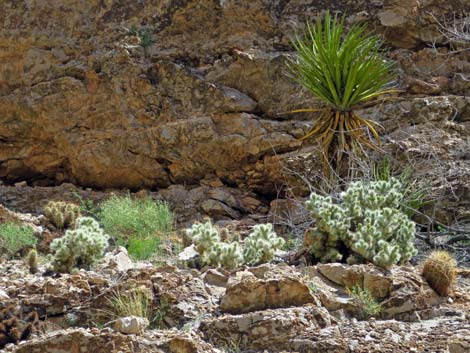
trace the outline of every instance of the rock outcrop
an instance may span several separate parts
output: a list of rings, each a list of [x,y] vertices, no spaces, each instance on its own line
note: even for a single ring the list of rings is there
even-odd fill
[[[384,352],[409,352],[409,347],[422,351],[440,351],[452,347],[452,352],[457,352],[465,346],[470,333],[468,299],[463,293],[468,292],[468,283],[462,280],[458,285],[452,300],[447,303],[429,288],[416,267],[394,266],[389,273],[372,266],[329,264],[299,268],[281,264],[277,265],[269,264],[227,272],[221,269],[208,269],[203,272],[166,266],[158,268],[139,263],[125,270],[108,264],[120,253],[109,253],[97,267],[95,272],[82,270],[75,274],[64,274],[52,277],[48,274],[30,274],[26,264],[21,261],[0,262],[0,286],[3,290],[0,304],[16,308],[24,318],[36,311],[42,327],[21,343],[0,348],[4,352],[28,353],[82,352],[162,352],[169,353],[238,351],[301,352],[349,352],[365,347],[373,352],[378,346]],[[110,300],[118,293],[125,296],[137,288],[145,293],[153,315],[145,318],[130,316],[115,317]],[[378,299],[382,306],[382,311],[377,317],[360,322],[362,304],[348,294],[347,286],[359,285],[382,297]],[[105,328],[95,328],[98,322]]]
[[[25,4],[7,0],[0,4],[0,130],[0,179],[8,183],[26,180],[31,185],[56,185],[66,181],[92,187],[165,188],[173,184],[200,185],[207,176],[217,177],[223,185],[256,193],[249,198],[259,202],[259,195],[276,195],[277,186],[302,184],[285,170],[301,171],[313,148],[296,140],[310,127],[310,116],[284,114],[293,108],[316,105],[286,74],[285,61],[291,51],[289,40],[297,27],[328,9],[346,14],[348,25],[365,19],[384,35],[391,48],[390,57],[399,63],[401,101],[384,104],[364,113],[375,117],[383,125],[384,151],[402,166],[411,164],[422,173],[422,181],[432,187],[431,195],[440,202],[444,193],[453,197],[438,205],[439,219],[451,222],[467,217],[470,171],[468,136],[470,118],[469,101],[469,51],[452,52],[440,26],[455,13],[469,13],[470,5],[466,0],[441,1],[393,0],[339,2],[335,1],[207,1],[67,1],[55,0]],[[253,202],[234,207],[214,198],[200,206],[204,212],[237,218],[237,212],[250,213],[257,211]],[[309,162],[311,173],[319,173],[318,161]],[[422,48],[434,44],[438,49]]]

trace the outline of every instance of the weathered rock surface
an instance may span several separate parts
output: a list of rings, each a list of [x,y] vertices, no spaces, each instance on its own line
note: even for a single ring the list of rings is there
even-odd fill
[[[196,353],[206,353],[219,352],[209,344],[193,336],[179,332],[167,332],[143,337],[134,335],[125,335],[108,330],[86,329],[78,328],[80,329],[71,329],[54,332],[34,341],[25,342],[16,347],[12,346],[7,348],[4,352],[27,353],[57,353],[61,352],[78,353],[86,352],[107,353],[111,352],[134,353],[187,353],[191,352]]]
[[[356,265],[350,266],[342,264],[321,264],[317,266],[317,272],[332,282],[321,284],[319,292],[319,296],[323,305],[330,310],[344,310],[355,315],[361,313],[361,305],[347,294],[347,289],[351,289],[356,286],[366,289],[382,305],[381,317],[392,318],[399,318],[405,321],[418,321],[422,310],[426,316],[426,310],[439,305],[445,300],[433,291],[415,267],[395,266],[388,272],[371,265]]]
[[[299,277],[294,275],[288,276],[276,276],[266,279],[258,279],[250,272],[239,272],[233,278],[229,279],[225,292],[221,299],[220,306],[220,311],[234,314],[238,314],[273,308],[283,308],[297,306],[301,306],[308,303],[314,303],[314,299],[307,285],[301,281]]]
[[[196,203],[202,213],[236,219],[241,214],[259,212],[260,195],[277,195],[277,186],[303,184],[290,174],[285,176],[283,165],[302,171],[305,156],[311,160],[311,146],[300,147],[298,139],[309,127],[310,117],[281,114],[294,108],[316,104],[285,73],[285,61],[290,52],[289,39],[304,21],[314,18],[327,8],[345,13],[349,24],[366,19],[395,49],[389,55],[399,63],[400,85],[406,92],[402,101],[385,104],[374,109],[376,117],[383,125],[384,151],[401,166],[411,164],[421,171],[423,183],[431,185],[433,195],[438,201],[438,219],[451,222],[468,217],[469,148],[467,139],[469,124],[468,94],[470,69],[468,52],[453,53],[444,47],[447,43],[436,22],[470,10],[468,1],[397,1],[393,0],[336,2],[254,0],[249,3],[233,1],[138,2],[108,1],[53,1],[25,4],[3,0],[0,8],[0,96],[0,178],[9,183],[26,180],[33,185],[59,184],[65,181],[93,187],[165,188],[173,184],[200,185],[208,175],[217,176],[222,184],[256,193],[236,199],[236,206],[227,203],[228,198],[208,197]],[[151,41],[145,43],[135,33],[146,28],[151,32]],[[309,175],[319,173],[318,161],[313,161]],[[438,53],[422,46],[438,44]],[[453,195],[449,201],[441,201],[444,194]],[[416,99],[415,94],[429,96]],[[181,191],[171,190],[172,195]]]
[[[319,308],[312,305],[288,309],[280,309],[260,311],[243,315],[227,315],[217,318],[206,320],[201,323],[200,330],[208,340],[219,346],[228,346],[234,341],[242,349],[280,351],[295,349],[303,344],[295,343],[296,338],[306,331],[316,334],[323,328],[331,325],[330,316],[324,308]],[[315,352],[320,352],[320,347],[327,352],[341,352],[345,345],[340,336],[333,328],[327,331],[336,336],[318,346]]]
[[[103,266],[108,260],[97,266],[96,272],[80,271],[75,274],[50,277],[29,274],[26,263],[19,261],[0,262],[0,286],[4,291],[0,305],[18,304],[25,315],[38,310],[46,333],[18,345],[5,347],[2,351],[9,352],[110,352],[114,349],[125,352],[220,352],[225,350],[283,352],[350,352],[362,347],[374,352],[382,343],[384,352],[407,352],[405,346],[419,350],[442,351],[448,346],[458,352],[465,344],[470,328],[468,298],[463,293],[468,292],[469,284],[461,280],[451,303],[444,304],[424,282],[417,271],[410,267],[399,266],[386,273],[372,266],[320,265],[316,267],[295,268],[284,264],[268,264],[230,273],[220,269],[211,269],[204,271],[179,269],[169,266],[155,268],[145,264],[136,264],[125,272],[114,266]],[[145,292],[157,318],[158,329],[143,330],[131,319],[110,317],[110,298],[117,293],[125,294],[138,288]],[[382,287],[390,290],[382,301],[384,317],[396,320],[379,320],[357,321],[355,317],[361,317],[362,306],[345,291],[345,283],[365,285],[370,282],[370,289],[383,294]],[[112,326],[117,320],[122,324],[114,329],[126,334],[107,329],[68,328],[75,325],[89,327],[99,323]],[[111,258],[117,254],[109,253],[106,258]]]

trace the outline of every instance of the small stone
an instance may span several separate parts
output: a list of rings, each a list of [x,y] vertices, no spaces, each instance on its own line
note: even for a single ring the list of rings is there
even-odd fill
[[[138,334],[144,331],[146,327],[148,327],[149,323],[148,319],[142,317],[132,316],[127,316],[129,317],[120,318],[115,321],[113,327],[114,330],[124,334]]]
[[[178,255],[178,259],[182,261],[187,261],[191,260],[195,258],[199,255],[193,243],[192,245],[187,247]]]
[[[4,290],[0,289],[0,300],[3,300],[10,299],[10,298],[6,292]]]

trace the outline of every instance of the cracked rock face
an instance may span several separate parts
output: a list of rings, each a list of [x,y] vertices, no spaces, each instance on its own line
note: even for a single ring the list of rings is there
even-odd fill
[[[469,52],[448,54],[445,48],[420,49],[430,43],[446,44],[432,13],[440,16],[470,10],[468,1],[362,1],[268,1],[256,0],[248,2],[224,1],[67,1],[53,0],[23,4],[13,1],[2,1],[0,8],[0,94],[0,178],[8,183],[25,180],[34,185],[51,185],[69,182],[91,187],[165,188],[172,184],[198,184],[208,175],[215,175],[226,185],[263,194],[274,194],[275,186],[287,183],[296,187],[301,183],[290,175],[282,175],[283,164],[300,171],[305,165],[305,158],[312,159],[310,146],[301,146],[298,140],[311,125],[311,116],[283,114],[295,108],[315,106],[316,102],[286,75],[285,59],[291,54],[289,40],[303,22],[312,20],[327,8],[346,13],[348,25],[363,19],[374,25],[392,47],[390,57],[398,62],[400,87],[406,91],[401,102],[377,107],[369,113],[383,124],[384,150],[399,164],[419,165],[432,159],[438,172],[423,175],[438,200],[450,193],[456,197],[437,211],[438,219],[457,221],[466,217],[463,201],[468,193],[469,163],[468,151],[469,107],[464,97],[469,91]],[[203,213],[235,218],[241,216],[221,200],[212,199],[200,205]],[[146,42],[136,34],[148,29],[152,37]],[[425,109],[415,94],[427,96]],[[318,161],[314,160],[310,170],[319,173]],[[432,139],[435,149],[427,145]]]

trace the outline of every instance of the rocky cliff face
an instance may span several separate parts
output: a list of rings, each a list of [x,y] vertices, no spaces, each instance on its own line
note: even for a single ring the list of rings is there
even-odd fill
[[[384,125],[385,152],[401,165],[412,164],[420,178],[432,186],[436,199],[448,194],[440,209],[448,210],[452,204],[451,220],[463,218],[470,198],[470,147],[468,137],[470,126],[470,51],[450,53],[448,42],[437,22],[456,14],[470,12],[470,3],[465,0],[440,1],[436,0],[313,1],[309,0],[196,0],[152,0],[26,1],[4,0],[0,5],[0,178],[7,183],[25,180],[32,185],[55,185],[67,181],[90,187],[166,188],[172,184],[196,185],[208,178],[217,178],[225,185],[268,196],[276,193],[276,185],[281,185],[289,178],[282,173],[285,162],[296,170],[308,159],[314,171],[317,162],[307,156],[316,146],[301,145],[297,139],[309,128],[311,117],[281,114],[291,109],[316,103],[286,75],[285,61],[290,52],[289,41],[296,28],[328,9],[346,14],[348,23],[365,20],[385,37],[391,48],[390,56],[399,63],[400,85],[404,91],[402,100],[387,103],[364,112],[373,116]]]

